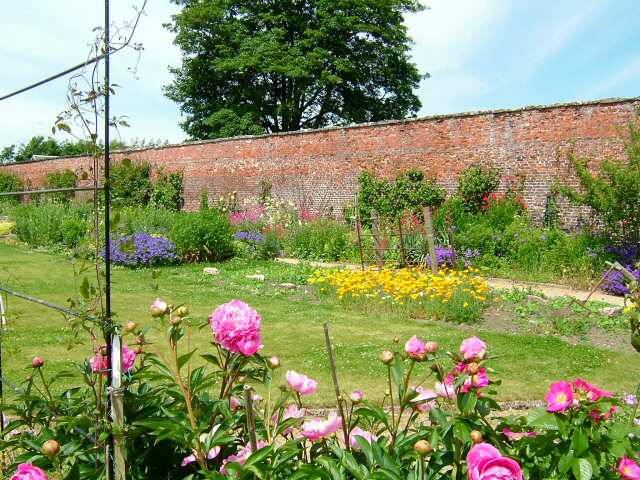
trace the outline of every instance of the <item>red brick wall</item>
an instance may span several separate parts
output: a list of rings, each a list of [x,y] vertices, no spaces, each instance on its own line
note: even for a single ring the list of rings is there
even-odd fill
[[[301,132],[199,142],[148,149],[119,152],[114,157],[147,160],[156,168],[161,165],[168,171],[183,170],[185,209],[198,209],[202,189],[210,191],[210,198],[236,190],[241,198],[258,194],[262,178],[272,183],[274,194],[302,205],[319,209],[331,207],[338,213],[342,204],[352,199],[356,189],[358,173],[364,168],[391,177],[410,167],[422,169],[450,191],[455,191],[457,174],[474,163],[497,166],[503,173],[502,191],[522,177],[524,181],[524,197],[534,216],[539,219],[544,211],[546,196],[555,179],[571,179],[571,170],[567,160],[567,151],[572,148],[577,155],[594,159],[593,167],[605,157],[623,158],[623,147],[616,128],[633,121],[640,106],[640,98],[533,107],[511,110],[468,113]],[[90,170],[90,159],[76,157],[0,167],[4,171],[15,172],[34,186],[41,185],[47,172],[65,168]],[[565,218],[575,220],[576,210],[563,208]]]

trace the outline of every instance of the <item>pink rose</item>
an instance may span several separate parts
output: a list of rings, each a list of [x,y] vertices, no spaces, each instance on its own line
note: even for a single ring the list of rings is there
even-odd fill
[[[576,392],[582,394],[588,400],[594,402],[602,398],[610,398],[614,395],[610,392],[602,390],[595,386],[581,379],[577,379],[573,382]]]
[[[210,315],[209,320],[215,340],[219,344],[229,351],[247,356],[252,356],[262,347],[260,331],[261,325],[261,318],[258,312],[245,303],[239,300],[233,300],[220,306]]]
[[[545,398],[547,402],[547,412],[564,412],[572,406],[574,401],[574,394],[572,385],[565,381],[558,381],[550,385],[550,388]]]
[[[480,443],[471,448],[467,456],[468,474],[470,480],[522,480],[522,472],[518,463],[510,458],[503,457],[497,449],[491,445],[486,443]]]
[[[411,400],[412,406],[417,410],[424,413],[428,411],[436,405],[435,399],[438,397],[438,394],[432,390],[426,389],[422,386],[418,386],[415,390],[419,394]]]
[[[618,472],[624,480],[640,480],[640,466],[633,460],[625,456],[620,461],[617,470]]]
[[[330,436],[341,428],[341,418],[335,412],[331,412],[329,415],[327,420],[321,419],[314,419],[304,422],[302,426],[302,435],[312,441],[317,441]]]
[[[460,346],[460,352],[463,356],[465,360],[481,360],[485,358],[486,354],[487,347],[485,343],[476,336],[465,339]]]
[[[405,351],[408,356],[416,360],[423,360],[426,352],[426,344],[415,335],[406,342],[405,347]]]
[[[294,371],[287,371],[285,376],[288,383],[293,390],[305,396],[314,394],[317,389],[317,382],[303,374],[300,374]]]
[[[355,451],[360,451],[361,447],[356,437],[361,437],[367,441],[370,444],[376,441],[378,437],[374,434],[368,431],[363,431],[360,427],[356,427],[351,430],[349,437],[349,443],[351,448]]]
[[[24,463],[19,465],[17,470],[15,474],[11,477],[11,480],[48,480],[47,476],[43,470],[30,464]]]
[[[90,361],[92,372],[96,373],[100,373],[105,376],[108,375],[109,366],[110,362],[106,355],[102,355],[100,348],[96,354]],[[136,353],[125,344],[123,344],[121,348],[122,361],[121,364],[122,372],[129,372],[133,367],[137,357]]]

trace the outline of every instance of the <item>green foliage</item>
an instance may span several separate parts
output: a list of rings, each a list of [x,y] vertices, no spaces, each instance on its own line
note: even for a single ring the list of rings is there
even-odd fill
[[[298,225],[292,227],[286,240],[285,249],[287,254],[296,258],[334,261],[346,259],[352,247],[352,243],[350,235],[351,230],[348,226],[326,219],[321,219]]]
[[[463,171],[458,178],[458,191],[464,202],[465,207],[468,211],[473,212],[479,211],[482,206],[486,204],[485,198],[495,191],[499,184],[500,180],[500,173],[497,169],[480,166],[472,166]]]
[[[124,207],[131,206],[148,206],[153,189],[150,177],[151,167],[148,162],[132,162],[130,159],[126,158],[119,163],[111,166],[110,176],[111,199],[114,206]]]
[[[588,160],[584,158],[578,159],[573,154],[569,154],[569,159],[580,182],[580,191],[565,185],[559,185],[556,189],[576,204],[590,207],[608,227],[611,233],[617,236],[622,241],[640,244],[640,128],[632,123],[628,127],[628,137],[625,141],[627,161],[604,160],[600,165],[598,174],[594,175],[589,169]]]
[[[180,211],[184,203],[182,191],[183,176],[182,172],[173,172],[166,175],[160,166],[158,169],[156,181],[153,187],[150,198],[149,205],[153,207],[166,209],[173,211]]]
[[[4,172],[0,172],[0,192],[11,192],[20,191],[24,190],[23,182],[17,175],[9,173]],[[14,204],[19,201],[19,197],[11,196],[4,196],[0,198],[0,204],[4,203],[7,204]]]
[[[231,258],[234,254],[233,230],[227,216],[216,210],[207,210],[207,211],[183,213],[176,217],[169,237],[175,243],[178,253],[183,260],[192,262],[207,261],[221,261]]]
[[[172,0],[183,9],[175,16],[169,28],[176,35],[175,42],[183,52],[182,67],[172,69],[175,79],[166,89],[168,97],[179,103],[186,119],[182,126],[190,137],[202,139],[235,135],[317,128],[327,125],[401,118],[415,114],[420,107],[420,101],[413,91],[423,77],[410,59],[411,41],[403,24],[404,14],[423,9],[417,0],[331,2],[314,0],[303,3],[281,2],[207,0],[199,2],[188,0]]]
[[[373,176],[370,172],[364,171],[359,176],[358,206],[363,220],[370,221],[374,210],[378,216],[396,219],[406,211],[410,211],[422,217],[422,207],[437,207],[444,201],[445,191],[433,181],[425,178],[423,172],[415,169],[410,169],[397,177],[393,182]]]
[[[47,174],[45,183],[46,187],[51,189],[66,188],[72,188],[76,187],[77,179],[75,172],[69,169],[51,172]],[[58,192],[60,193],[48,194],[50,198],[63,202],[67,202],[75,196],[75,192]]]
[[[123,235],[131,235],[138,233],[161,234],[165,236],[172,230],[175,219],[181,214],[165,209],[161,209],[149,207],[124,207],[117,210],[116,220],[114,228]]]
[[[52,137],[46,137],[39,135],[31,138],[29,141],[18,146],[12,145],[4,148],[0,154],[0,164],[5,163],[18,163],[32,160],[33,155],[54,156],[66,156],[86,154],[90,152],[92,148],[92,144],[88,142],[78,141],[79,142],[60,141]]]
[[[12,215],[15,220],[15,231],[19,240],[35,247],[53,247],[60,246],[71,248],[82,246],[87,240],[92,227],[92,208],[88,206],[71,207],[55,202],[45,201],[38,204],[27,204],[18,206],[13,210]]]
[[[209,208],[209,194],[208,190],[205,188],[201,190],[200,201],[200,209],[201,211],[210,209]]]

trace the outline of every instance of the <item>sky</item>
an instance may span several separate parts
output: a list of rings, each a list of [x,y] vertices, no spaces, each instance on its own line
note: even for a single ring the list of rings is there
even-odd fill
[[[640,97],[640,0],[423,0],[427,10],[407,17],[406,22],[414,42],[412,56],[420,71],[431,75],[421,83],[418,93],[423,105],[419,116],[617,97]],[[94,36],[92,29],[103,22],[103,0],[22,0],[4,5],[0,31],[0,96],[82,61]],[[148,0],[146,14],[141,20],[134,40],[143,44],[144,50],[140,58],[132,51],[118,53],[112,60],[112,81],[120,85],[112,102],[113,114],[126,117],[130,127],[120,130],[123,141],[142,140],[181,142],[187,138],[179,127],[180,117],[179,107],[163,95],[162,87],[172,81],[167,67],[180,65],[180,50],[172,44],[173,34],[162,27],[178,9],[168,0]],[[49,134],[58,113],[66,108],[67,77],[0,103],[0,147],[23,142],[37,134]],[[112,21],[119,23],[135,17],[134,5],[140,5],[142,0],[112,0]],[[55,138],[66,139],[65,133],[57,133]],[[137,70],[134,75],[129,68],[137,64]]]

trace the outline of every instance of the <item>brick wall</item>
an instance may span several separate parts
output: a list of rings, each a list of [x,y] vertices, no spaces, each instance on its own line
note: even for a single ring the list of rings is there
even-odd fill
[[[365,168],[390,178],[409,167],[417,167],[433,177],[450,192],[455,190],[458,173],[475,163],[500,167],[503,175],[501,191],[523,179],[525,200],[535,218],[542,217],[548,191],[556,178],[573,180],[566,153],[572,148],[577,155],[593,159],[593,168],[603,157],[623,158],[623,146],[617,128],[634,120],[640,105],[639,98],[528,107],[520,109],[466,113],[299,132],[207,141],[114,153],[114,159],[128,158],[149,161],[155,170],[160,165],[167,171],[183,170],[185,209],[198,209],[202,190],[207,189],[211,198],[236,190],[241,198],[259,193],[261,179],[273,184],[273,194],[304,206],[321,210],[332,208],[339,213],[342,203],[352,199],[356,189],[358,173]],[[91,160],[85,157],[70,157],[0,167],[19,175],[34,187],[41,185],[47,172],[64,168],[91,170]],[[575,221],[578,211],[563,205],[563,215],[569,224]]]

